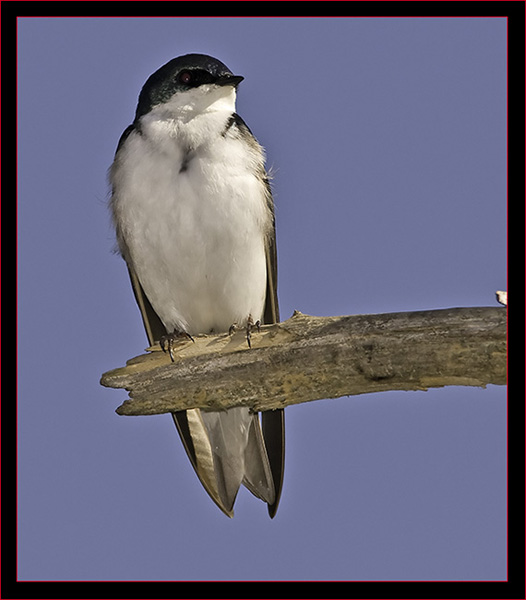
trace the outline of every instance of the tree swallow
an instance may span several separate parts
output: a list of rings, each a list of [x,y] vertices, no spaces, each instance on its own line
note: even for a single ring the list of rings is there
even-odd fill
[[[230,332],[235,324],[246,328],[248,344],[254,324],[278,322],[277,267],[273,201],[264,162],[264,151],[235,109],[236,90],[243,77],[234,75],[221,61],[203,54],[188,54],[169,61],[150,76],[140,92],[134,121],[122,134],[109,175],[112,192],[110,205],[120,253],[128,265],[131,282],[150,344],[167,344],[170,352],[179,337],[191,339],[194,334]],[[275,516],[282,488],[284,457],[284,410],[262,412],[261,416],[241,407],[221,412],[210,412],[194,409],[171,414],[189,458],[203,486],[220,509],[232,518],[234,502],[241,483],[267,504],[270,517]]]

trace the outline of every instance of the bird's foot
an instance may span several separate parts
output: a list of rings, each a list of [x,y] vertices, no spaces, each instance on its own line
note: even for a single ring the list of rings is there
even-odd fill
[[[185,331],[182,331],[175,329],[172,333],[161,336],[159,342],[162,350],[169,353],[172,362],[174,362],[173,348],[176,341],[179,341],[183,339],[188,339],[195,343],[195,341],[192,336]]]
[[[255,327],[259,333],[261,330],[260,328],[261,324],[260,320],[258,320],[254,323],[253,319],[251,315],[249,315],[247,320],[246,331],[246,337],[249,348],[251,348],[251,337],[252,331]]]
[[[249,315],[247,320],[247,324],[245,329],[246,333],[246,337],[249,348],[251,348],[251,335],[254,328],[256,328],[259,333],[261,330],[261,323],[259,319],[255,323],[252,317],[253,316]],[[228,334],[231,335],[238,329],[238,323],[234,322],[229,328]]]

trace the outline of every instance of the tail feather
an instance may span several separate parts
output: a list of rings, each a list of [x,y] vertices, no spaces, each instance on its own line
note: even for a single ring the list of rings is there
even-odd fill
[[[243,485],[257,497],[270,505],[274,504],[275,498],[275,490],[270,466],[260,424],[258,414],[250,414],[250,419],[249,434],[244,456],[245,459]]]
[[[186,416],[188,427],[187,432],[183,432],[182,428],[178,426],[178,420],[175,421],[184,444],[193,466],[201,482],[212,499],[226,515],[233,518],[233,506],[236,494],[228,493],[226,486],[225,477],[222,469],[218,470],[208,430],[204,423],[202,410],[196,409],[186,410]],[[186,440],[183,434],[187,434],[190,438]],[[193,456],[188,452],[191,447]]]
[[[233,506],[241,483],[257,497],[271,505],[275,500],[274,485],[258,416],[245,408],[240,407],[221,412],[207,412],[196,409],[186,411],[187,427],[182,427],[174,414],[174,418],[190,459],[198,476],[211,498],[226,515],[233,517]]]

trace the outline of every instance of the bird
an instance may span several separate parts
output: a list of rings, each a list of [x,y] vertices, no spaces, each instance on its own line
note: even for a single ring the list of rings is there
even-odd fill
[[[265,165],[265,152],[236,110],[236,91],[244,77],[234,74],[224,63],[209,55],[193,53],[173,58],[149,76],[139,94],[134,120],[122,133],[109,173],[110,195],[109,205],[117,241],[116,251],[124,258],[150,346],[158,342],[171,356],[178,344],[191,342],[197,334],[231,334],[236,327],[244,327],[249,347],[253,331],[261,325],[278,322],[276,229],[273,198]],[[172,417],[192,466],[208,494],[225,515],[233,517],[233,507],[241,484],[267,504],[269,517],[275,517],[283,484],[285,436],[284,409],[257,413],[243,406],[218,412],[191,409],[172,413]]]

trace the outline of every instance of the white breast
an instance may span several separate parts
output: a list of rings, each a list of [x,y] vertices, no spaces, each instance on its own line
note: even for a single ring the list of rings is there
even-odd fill
[[[257,175],[256,167],[263,164],[263,155],[236,135],[221,135],[231,111],[221,109],[197,114],[191,119],[144,119],[142,133],[132,132],[120,150],[110,176],[114,191],[112,205],[122,253],[135,271],[153,307],[169,331],[183,329],[191,334],[226,331],[233,322],[244,323],[250,313],[255,320],[262,317],[265,299],[266,281],[265,241],[271,222],[265,194],[265,185]]]

